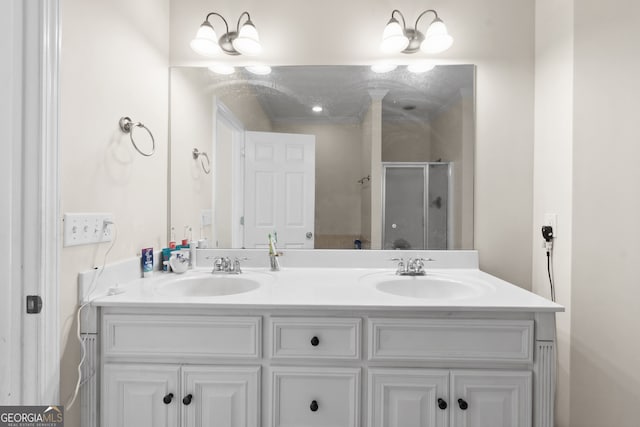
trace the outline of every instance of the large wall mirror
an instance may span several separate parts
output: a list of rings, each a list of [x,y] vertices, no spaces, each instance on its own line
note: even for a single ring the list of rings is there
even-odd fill
[[[177,239],[191,235],[195,240],[207,238],[209,248],[267,248],[268,234],[277,234],[279,248],[352,249],[473,249],[473,194],[475,127],[475,65],[440,65],[428,71],[414,72],[402,67],[380,74],[365,66],[302,66],[274,67],[268,75],[254,74],[242,68],[224,76],[206,68],[173,67],[170,74],[170,237]]]

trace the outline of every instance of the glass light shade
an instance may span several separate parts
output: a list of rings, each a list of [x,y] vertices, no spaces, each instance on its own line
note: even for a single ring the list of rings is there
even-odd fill
[[[234,73],[236,69],[232,66],[225,64],[215,64],[213,65],[208,67],[209,70],[217,74],[225,75],[229,75]]]
[[[379,64],[375,64],[371,66],[371,70],[376,73],[385,73],[390,72],[396,69],[398,65],[386,63],[381,63]]]
[[[250,56],[259,54],[262,50],[262,47],[260,43],[258,33],[251,21],[247,21],[240,29],[237,38],[234,39],[232,43],[235,49],[242,54]]]
[[[199,28],[194,38],[190,43],[192,50],[201,55],[208,56],[214,56],[222,52],[222,51],[219,45],[217,36],[213,28],[209,22],[205,21]]]
[[[453,38],[449,35],[446,27],[443,21],[437,18],[430,25],[426,32],[424,41],[421,44],[420,49],[426,53],[440,53],[450,48],[453,43]]]
[[[391,18],[384,30],[380,47],[381,51],[385,53],[398,53],[405,49],[409,44],[409,40],[406,36],[402,27],[395,18]]]
[[[417,74],[426,72],[432,70],[435,66],[435,64],[431,62],[427,61],[422,61],[420,62],[412,63],[407,66],[408,71]]]
[[[270,74],[272,70],[270,66],[266,65],[256,65],[252,66],[246,66],[245,69],[253,74],[260,75],[266,75]]]

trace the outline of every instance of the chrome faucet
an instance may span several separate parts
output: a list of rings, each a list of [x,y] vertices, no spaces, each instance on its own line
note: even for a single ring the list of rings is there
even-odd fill
[[[228,257],[215,257],[214,260],[214,265],[212,270],[212,274],[220,273],[233,274],[241,274],[242,271],[240,263],[240,259],[236,257],[233,261]]]
[[[430,261],[435,261],[430,258],[415,257],[417,258],[410,258],[405,262],[403,258],[393,258],[392,261],[398,261],[396,272],[397,275],[412,276],[422,276],[426,274],[425,265],[424,263]]]

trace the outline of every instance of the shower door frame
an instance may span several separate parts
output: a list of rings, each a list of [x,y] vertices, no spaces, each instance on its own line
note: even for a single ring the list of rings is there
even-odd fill
[[[428,204],[428,190],[429,180],[428,167],[431,165],[441,165],[443,164],[448,166],[448,182],[447,189],[448,193],[447,202],[447,250],[452,249],[453,243],[453,210],[454,206],[452,194],[453,194],[453,181],[454,177],[453,170],[454,166],[452,162],[382,162],[382,186],[382,221],[381,228],[382,230],[381,249],[385,249],[386,237],[386,177],[386,171],[388,167],[411,168],[421,167],[423,170],[424,183],[423,200],[423,249],[426,249],[428,241],[428,223],[429,219]]]

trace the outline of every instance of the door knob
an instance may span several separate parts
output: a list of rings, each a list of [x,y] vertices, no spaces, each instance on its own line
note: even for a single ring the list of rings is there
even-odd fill
[[[447,409],[447,403],[442,398],[438,398],[437,401],[439,409],[443,410]]]
[[[172,393],[168,393],[170,394],[165,395],[163,399],[163,401],[165,404],[169,404],[171,403],[174,396],[174,394]]]
[[[191,402],[193,397],[192,394],[189,394],[183,398],[183,404],[185,405],[189,405]]]
[[[459,408],[462,410],[467,410],[468,408],[468,403],[463,399],[458,399]]]
[[[306,234],[306,238],[309,239],[311,239],[313,237],[313,233],[311,232],[307,232]]]

